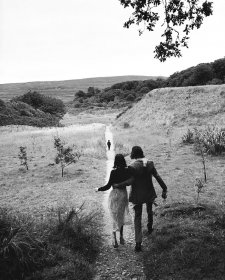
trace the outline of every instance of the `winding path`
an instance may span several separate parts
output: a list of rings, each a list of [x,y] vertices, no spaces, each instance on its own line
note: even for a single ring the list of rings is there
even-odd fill
[[[126,243],[125,245],[120,245],[118,249],[114,249],[112,245],[112,228],[107,203],[110,190],[103,193],[103,203],[102,201],[104,212],[104,231],[103,236],[104,242],[102,246],[101,251],[98,258],[96,262],[96,275],[95,280],[114,279],[125,279],[142,280],[146,279],[143,272],[143,257],[142,253],[134,253],[134,233],[133,226],[124,226],[124,235]],[[105,135],[106,143],[109,139],[112,143],[110,151],[106,151],[107,156],[106,169],[106,182],[109,178],[110,172],[112,168],[115,155],[113,137],[110,126],[106,126]]]

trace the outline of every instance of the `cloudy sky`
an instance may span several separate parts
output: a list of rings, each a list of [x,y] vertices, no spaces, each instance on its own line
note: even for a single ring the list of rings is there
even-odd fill
[[[214,0],[214,15],[206,19],[202,27],[192,33],[188,49],[183,49],[183,57],[170,59],[166,62],[162,63],[155,59],[153,53],[155,45],[160,41],[160,35],[157,31],[153,33],[145,32],[143,36],[138,36],[137,26],[130,29],[124,29],[123,24],[129,17],[130,12],[123,8],[117,0],[14,0],[0,0],[0,83],[55,80],[76,79],[81,78],[128,75],[168,76],[175,72],[200,63],[209,62],[225,57],[225,37],[224,33],[225,21],[225,0]]]

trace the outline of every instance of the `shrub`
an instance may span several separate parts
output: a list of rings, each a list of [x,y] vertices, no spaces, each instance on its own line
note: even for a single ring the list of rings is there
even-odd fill
[[[62,100],[43,95],[35,91],[29,91],[29,92],[21,96],[17,97],[12,100],[17,101],[21,101],[28,104],[34,108],[37,109],[39,109],[44,112],[47,113],[54,115],[55,115],[60,118],[62,118],[66,112],[65,106]]]
[[[125,128],[125,129],[130,127],[130,124],[128,122],[124,122],[123,124],[123,128]]]
[[[206,129],[201,131],[195,130],[195,146],[200,144],[201,143],[205,153],[213,155],[221,155],[224,151],[225,153],[225,129],[221,129],[215,126],[211,126],[213,127],[209,127]]]
[[[25,221],[24,217],[13,216],[9,215],[6,209],[0,208],[0,258],[1,260],[0,265],[0,269],[1,279],[5,280],[22,279],[29,274],[38,269],[43,265],[43,258],[45,254],[45,246],[44,241],[39,239],[38,236],[35,236],[35,228],[30,219],[26,219]]]
[[[22,146],[19,147],[19,152],[18,156],[20,160],[20,164],[23,166],[25,166],[27,170],[29,169],[28,166],[28,161],[26,147]]]
[[[31,279],[35,280],[48,279],[81,279],[85,280],[92,279],[93,275],[93,271],[90,264],[95,260],[98,250],[100,238],[97,233],[98,221],[98,213],[96,212],[90,214],[84,213],[83,205],[76,209],[70,209],[63,207],[56,209],[46,209],[46,213],[42,220],[38,220],[31,217],[18,214],[14,215],[10,214],[7,209],[0,208],[0,280],[14,280]]]
[[[5,106],[5,104],[3,100],[1,98],[0,101],[0,108],[4,108]]]
[[[194,142],[194,134],[189,128],[187,132],[188,133],[185,133],[182,137],[182,142],[185,144],[193,144]]]

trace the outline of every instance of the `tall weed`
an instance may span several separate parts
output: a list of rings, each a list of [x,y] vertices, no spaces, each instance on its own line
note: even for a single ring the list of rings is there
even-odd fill
[[[205,129],[199,130],[196,127],[192,132],[189,128],[187,132],[187,133],[184,134],[182,138],[182,143],[189,144],[194,144],[195,151],[199,151],[199,146],[200,144],[202,148],[204,152],[204,153],[212,155],[220,155],[225,152],[225,130],[224,128],[220,128],[216,126],[209,126]]]
[[[222,129],[215,126],[210,127],[210,126],[203,130],[199,130],[195,129],[195,140],[194,142],[195,146],[201,143],[205,153],[212,155],[220,155],[225,152],[225,129]]]

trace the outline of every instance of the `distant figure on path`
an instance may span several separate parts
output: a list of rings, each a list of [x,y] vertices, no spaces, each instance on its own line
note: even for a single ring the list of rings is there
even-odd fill
[[[162,198],[166,200],[167,194],[167,186],[158,174],[153,162],[147,160],[144,156],[142,149],[138,146],[134,146],[132,149],[130,158],[134,160],[128,168],[132,177],[126,181],[118,184],[113,185],[114,188],[122,188],[126,186],[131,185],[131,190],[129,196],[129,202],[133,203],[133,207],[135,214],[134,222],[135,232],[135,239],[136,245],[134,250],[138,252],[142,250],[141,243],[142,245],[142,207],[145,202],[147,208],[148,222],[147,226],[149,235],[153,230],[153,216],[152,205],[156,197],[156,193],[153,185],[152,178],[153,175],[163,190],[162,193]]]
[[[126,186],[119,188],[113,188],[109,194],[108,205],[112,221],[113,231],[113,244],[114,248],[118,248],[118,244],[116,235],[116,231],[120,231],[120,244],[124,245],[123,228],[124,224],[130,220],[128,208],[128,197],[127,193]],[[105,191],[111,188],[113,184],[119,183],[125,181],[131,177],[130,170],[127,166],[124,156],[121,154],[117,154],[115,157],[113,170],[111,172],[110,177],[108,182],[105,186],[95,189],[98,191]]]
[[[110,140],[107,141],[108,150],[110,150],[111,144]]]

